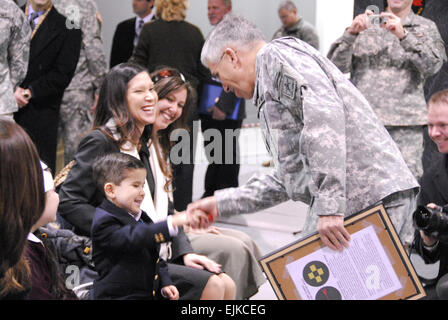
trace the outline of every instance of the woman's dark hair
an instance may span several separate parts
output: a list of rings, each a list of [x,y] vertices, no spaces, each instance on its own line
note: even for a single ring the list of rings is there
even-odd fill
[[[27,242],[27,236],[33,226],[39,219],[45,207],[45,196],[42,169],[38,153],[34,144],[24,130],[14,122],[0,118],[0,249],[0,297],[10,293],[25,290],[29,283],[29,270],[24,255],[24,249]]]
[[[113,136],[105,126],[108,121],[112,118],[114,119],[119,133],[122,137],[117,142],[119,146],[130,140],[134,145],[139,142],[132,139],[141,138],[136,123],[129,110],[126,97],[129,82],[137,75],[142,72],[150,73],[142,66],[132,63],[122,63],[112,68],[106,76],[101,86],[92,129],[99,129],[108,136],[111,140],[116,141]],[[146,125],[143,136],[149,139],[152,129],[152,125]]]
[[[184,88],[187,90],[187,96],[185,104],[182,109],[182,114],[178,119],[169,125],[166,129],[158,131],[157,136],[152,139],[156,147],[158,158],[162,171],[167,178],[167,182],[164,189],[168,191],[168,186],[171,184],[172,176],[171,170],[166,162],[169,158],[170,151],[175,142],[170,140],[170,135],[174,130],[179,129],[189,130],[188,121],[194,103],[195,103],[197,94],[195,90],[185,78],[177,69],[168,67],[160,67],[150,74],[151,77],[155,85],[155,89],[159,97],[159,101],[167,97],[170,93],[179,89]]]

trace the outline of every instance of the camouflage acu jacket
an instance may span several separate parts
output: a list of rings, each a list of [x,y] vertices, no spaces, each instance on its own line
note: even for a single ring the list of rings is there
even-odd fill
[[[275,168],[272,174],[252,177],[244,186],[215,191],[219,213],[225,215],[259,211],[288,200],[301,201],[310,205],[310,214],[315,217],[315,224],[319,215],[350,215],[376,203],[390,194],[403,190],[418,188],[418,184],[405,163],[398,149],[364,97],[342,73],[331,62],[305,43],[292,38],[281,38],[268,43],[257,55],[256,68],[257,77],[253,100],[259,111],[260,126],[265,134],[267,146],[274,160]]]
[[[397,126],[422,125],[427,124],[427,114],[423,88],[425,79],[438,72],[446,59],[444,43],[435,23],[412,12],[401,22],[408,34],[401,41],[393,34],[377,26],[370,27],[356,36],[346,32],[331,47],[327,57],[345,73],[351,72],[351,80],[367,99],[384,125]]]
[[[319,39],[315,29],[311,24],[301,18],[300,18],[298,22],[293,26],[289,28],[282,27],[277,30],[274,34],[272,40],[276,39],[281,37],[292,36],[306,42],[315,48],[319,50]]]
[[[0,92],[0,114],[12,113],[18,110],[18,106],[14,94],[17,85],[21,83],[25,77],[28,69],[30,47],[31,29],[29,24],[25,16],[18,6],[11,0],[0,0]]]

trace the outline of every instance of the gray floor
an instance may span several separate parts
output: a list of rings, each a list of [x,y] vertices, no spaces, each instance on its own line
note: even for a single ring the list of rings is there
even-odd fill
[[[282,204],[254,214],[246,214],[219,220],[216,225],[240,230],[247,233],[256,242],[263,254],[267,254],[296,240],[301,238],[301,233],[308,205],[298,202],[289,201]],[[264,145],[259,128],[255,126],[241,130],[240,143],[241,165],[239,179],[241,184],[245,183],[253,174],[269,172],[271,168],[262,167],[261,163],[269,158]],[[200,135],[198,141],[198,145],[194,177],[193,200],[199,199],[203,192],[203,184],[207,163],[204,152],[202,148],[202,136]],[[434,277],[438,271],[438,263],[434,265],[425,265],[419,256],[411,256],[411,260],[418,273],[428,278]],[[251,298],[251,300],[276,300],[277,298],[272,289],[268,281],[261,286],[258,293]]]
[[[263,255],[271,252],[300,238],[300,234],[294,235],[295,232],[299,232],[302,228],[307,207],[305,204],[290,201],[266,210],[252,214],[245,214],[225,219],[221,219],[215,224],[218,226],[237,229],[246,233],[252,237],[259,247]],[[242,129],[240,139],[241,162],[239,179],[240,185],[244,183],[254,174],[268,172],[273,169],[264,167],[260,164],[269,158],[262,140],[260,130],[256,127]],[[208,164],[202,147],[202,136],[200,135],[198,139],[198,147],[196,157],[196,162],[194,175],[193,200],[199,199],[203,192],[203,183],[206,169]],[[277,299],[269,283],[267,282],[261,286],[258,293],[251,298],[255,300],[268,300]]]

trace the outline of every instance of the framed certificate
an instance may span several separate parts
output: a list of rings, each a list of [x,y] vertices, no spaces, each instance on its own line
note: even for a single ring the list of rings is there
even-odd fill
[[[307,237],[294,242],[259,259],[261,266],[279,300],[396,300],[405,299],[414,300],[422,298],[426,295],[420,281],[382,204],[381,204],[346,218],[344,224],[351,236],[350,246],[342,252],[334,251],[323,245],[318,232]]]

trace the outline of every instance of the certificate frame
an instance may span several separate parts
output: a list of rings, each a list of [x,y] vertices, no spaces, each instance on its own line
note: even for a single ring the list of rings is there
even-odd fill
[[[383,297],[379,300],[416,300],[426,296],[424,289],[412,264],[382,203],[350,216],[344,219],[344,226],[350,234],[354,233],[370,226],[373,226],[376,234],[390,261],[394,270],[401,282],[402,288]],[[260,258],[259,262],[278,299],[281,300],[302,300],[293,280],[286,268],[287,264],[300,259],[324,247],[324,246],[317,232],[306,237],[293,242]]]

